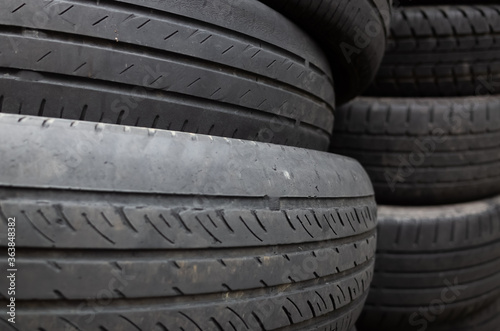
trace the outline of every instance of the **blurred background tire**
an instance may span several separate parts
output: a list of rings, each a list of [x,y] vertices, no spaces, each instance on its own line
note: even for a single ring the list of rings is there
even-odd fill
[[[433,327],[429,328],[429,331],[497,331],[500,321],[500,300],[498,300],[493,304],[477,313],[466,317],[462,320],[456,323],[438,327]]]
[[[431,98],[388,98],[362,97],[338,109],[332,148],[333,152],[355,158],[365,167],[373,182],[378,202],[388,204],[424,205],[463,202],[491,196],[500,193],[500,98],[495,96],[479,97]]]
[[[472,5],[402,7],[395,11],[392,19],[391,36],[388,42],[386,53],[379,71],[372,86],[367,93],[375,96],[419,96],[423,97],[434,96],[461,96],[495,94],[500,94],[500,22],[500,5]]]
[[[389,32],[391,13],[391,4],[389,0],[330,0],[318,1],[296,0],[259,0],[282,13],[310,33],[324,49],[328,55],[332,67],[337,97],[337,104],[345,103],[363,92],[368,86],[375,76],[383,57]]]
[[[378,217],[378,238],[375,272],[371,290],[362,316],[358,324],[359,330],[416,330],[448,324],[459,325],[459,321],[496,301],[500,294],[500,196],[496,198],[462,204],[430,207],[412,207],[380,206]]]

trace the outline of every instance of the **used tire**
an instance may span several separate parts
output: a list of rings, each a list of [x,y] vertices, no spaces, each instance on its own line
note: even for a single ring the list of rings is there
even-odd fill
[[[500,294],[500,196],[492,199],[458,205],[453,205],[434,207],[379,207],[378,241],[374,279],[363,315],[358,325],[359,330],[422,330],[454,321],[459,322],[466,316],[496,300]]]
[[[306,30],[319,41],[330,57],[334,78],[338,104],[344,103],[361,94],[368,86],[375,76],[384,55],[387,37],[389,32],[391,13],[391,4],[389,0],[331,0],[319,1],[297,0],[259,0],[274,9],[284,14]]]
[[[373,181],[378,203],[414,205],[438,204],[462,202],[488,197],[500,193],[500,97],[494,96],[481,97],[435,98],[360,98],[338,109],[332,150],[337,153],[353,157],[362,163]]]
[[[497,300],[495,303],[489,306],[477,313],[466,317],[456,323],[440,326],[434,328],[432,327],[428,329],[431,331],[498,331],[498,327],[500,324],[500,300]]]
[[[500,14],[500,5],[471,5],[457,6],[426,6],[404,7],[394,13],[392,20],[392,32],[383,62],[373,85],[368,92],[369,95],[388,96],[461,96],[495,94],[500,94]]]
[[[282,16],[256,1],[239,1],[220,0],[197,2],[186,0],[149,1],[131,0],[76,2],[68,0],[46,3],[35,0],[5,0],[0,5],[0,112],[14,113],[175,130],[276,143],[322,150],[327,150],[332,127],[335,99],[330,67],[322,51],[307,35]]]
[[[217,137],[105,124],[0,114],[0,155],[0,221],[1,246],[7,246],[7,219],[15,217],[17,258],[16,325],[17,330],[62,330],[66,327],[84,330],[179,330],[258,329],[311,330],[324,329],[351,330],[361,310],[372,278],[375,248],[376,207],[371,184],[361,165],[352,159],[314,151]],[[8,287],[4,278],[0,289],[2,306],[6,304]],[[2,330],[12,330],[5,316],[1,316]],[[1,259],[0,265],[5,271],[7,260]]]

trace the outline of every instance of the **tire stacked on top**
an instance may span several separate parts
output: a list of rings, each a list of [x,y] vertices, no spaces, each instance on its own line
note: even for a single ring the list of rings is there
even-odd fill
[[[204,4],[181,1],[177,3],[134,0],[123,0],[103,3],[60,1],[47,5],[35,0],[26,1],[8,0],[0,4],[3,29],[0,35],[4,48],[0,58],[2,70],[2,112],[139,126],[262,141],[323,150],[328,146],[333,123],[334,93],[329,65],[319,48],[299,29],[254,1],[234,4],[221,0]],[[258,18],[258,23],[248,24]],[[230,13],[232,20],[225,19]]]
[[[498,323],[495,303],[500,296],[500,249],[500,164],[500,101],[498,85],[500,77],[500,6],[493,4],[476,5],[469,1],[460,1],[458,5],[440,5],[441,1],[424,2],[413,1],[411,6],[395,9],[387,52],[374,82],[367,92],[367,96],[359,98],[338,110],[332,144],[334,152],[356,158],[364,165],[374,184],[377,201],[384,204],[379,211],[377,262],[373,285],[363,314],[358,324],[359,330],[494,330]]]
[[[318,41],[325,51],[331,64],[337,93],[337,104],[343,104],[361,94],[373,80],[383,58],[386,47],[386,39],[389,33],[391,14],[392,9],[391,0],[327,0],[319,1],[297,0],[259,0],[287,16],[306,30]]]
[[[9,310],[0,317],[1,330],[352,330],[366,299],[373,273],[376,238],[376,208],[372,184],[361,165],[350,158],[319,152],[329,147],[336,99],[330,64],[320,47],[296,25],[259,1],[219,0],[200,2],[186,0],[146,1],[141,0],[91,1],[62,0],[53,2],[7,0],[0,3],[0,155],[0,246],[10,248],[12,260],[0,259],[3,270],[15,269],[15,305],[5,278],[0,285],[1,304]],[[366,59],[356,61],[370,76],[379,63]],[[353,82],[342,98],[351,98],[358,92],[360,81]],[[370,7],[360,0],[360,14],[366,21]],[[341,38],[341,27],[331,26]],[[351,29],[364,21],[354,19]]]

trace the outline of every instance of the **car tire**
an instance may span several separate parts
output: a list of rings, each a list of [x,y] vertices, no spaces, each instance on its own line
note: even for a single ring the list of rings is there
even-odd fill
[[[288,0],[259,0],[282,13],[310,33],[320,44],[325,50],[329,56],[332,67],[337,95],[337,103],[342,104],[361,94],[373,80],[384,55],[386,42],[389,33],[391,14],[391,0],[328,0],[324,1]]]
[[[64,0],[46,4],[36,0],[7,0],[0,3],[0,24],[4,27],[0,34],[0,87],[0,111],[9,113],[110,123],[181,131],[327,150],[332,128],[335,99],[330,67],[323,53],[310,37],[280,15],[257,1],[238,1],[216,0],[208,2],[123,0],[108,2],[76,2]]]
[[[391,37],[388,42],[387,51],[379,71],[371,88],[367,91],[367,95],[403,97],[465,96],[499,94],[500,70],[500,50],[497,46],[499,42],[500,20],[500,6],[494,4],[472,5],[426,6],[403,7],[395,11],[392,20]]]
[[[355,158],[365,167],[373,182],[378,203],[387,204],[422,205],[453,203],[475,200],[500,194],[500,97],[494,96],[481,97],[433,98],[377,98],[367,97],[359,98],[338,110],[336,120],[332,151]]]
[[[15,327],[19,330],[45,329],[126,330],[133,328],[146,330],[201,329],[279,329],[300,330],[328,328],[350,331],[361,311],[372,278],[376,237],[376,207],[371,184],[361,165],[352,159],[310,150],[178,132],[57,119],[0,114],[0,153],[5,159],[0,165],[0,224],[1,244],[7,252],[7,227],[12,221],[15,228],[17,281]],[[3,304],[8,305],[7,281],[4,277],[0,291]],[[3,328],[12,327],[2,315]],[[0,265],[7,270],[7,258]]]
[[[459,325],[465,317],[477,312],[496,301],[500,294],[500,197],[462,204],[431,207],[403,207],[379,206],[378,242],[374,278],[366,306],[358,324],[359,330],[413,330],[438,328],[444,324]]]

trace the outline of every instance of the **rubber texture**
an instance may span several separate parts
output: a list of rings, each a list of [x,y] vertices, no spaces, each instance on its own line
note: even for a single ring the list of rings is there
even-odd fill
[[[142,0],[82,1],[65,0],[47,3],[35,0],[5,0],[0,5],[0,108],[2,112],[166,129],[283,144],[321,150],[327,150],[332,129],[335,98],[330,67],[324,54],[314,41],[289,21],[259,2],[219,0],[194,3],[188,0],[146,1]]]
[[[16,325],[8,324],[4,313],[0,318],[3,330],[61,330],[65,328],[87,330],[233,330],[350,330],[361,312],[372,277],[376,239],[376,208],[372,186],[366,173],[356,161],[340,156],[303,149],[177,132],[47,118],[0,114],[1,155],[5,158],[0,164],[0,244],[7,246],[7,219],[16,217],[17,315]],[[5,305],[7,284],[3,279],[0,294]],[[6,258],[0,266],[7,269]]]
[[[500,5],[425,6],[403,7],[393,12],[391,36],[388,42],[386,55],[372,87],[367,91],[367,95],[388,96],[420,96],[424,97],[443,96],[466,96],[494,94],[500,94]]]
[[[379,232],[374,279],[363,315],[358,324],[359,330],[420,330],[457,321],[456,325],[467,316],[482,309],[497,300],[500,294],[500,196],[491,199],[457,205],[450,205],[435,207],[399,207],[379,206]]]
[[[259,0],[282,13],[310,33],[320,44],[329,56],[333,72],[338,104],[342,104],[361,94],[373,80],[384,55],[386,44],[386,39],[389,32],[391,15],[391,4],[389,0],[333,0],[317,1],[295,0]]]
[[[378,202],[389,204],[419,205],[464,202],[500,194],[500,97],[494,96],[481,97],[433,98],[359,98],[338,110],[332,147],[333,152],[352,157],[360,161],[366,169],[373,182]]]
[[[500,300],[497,300],[494,304],[490,305],[484,309],[479,312],[472,315],[466,317],[456,323],[449,324],[445,325],[441,325],[437,327],[432,327],[428,329],[431,331],[497,331],[500,321]]]

